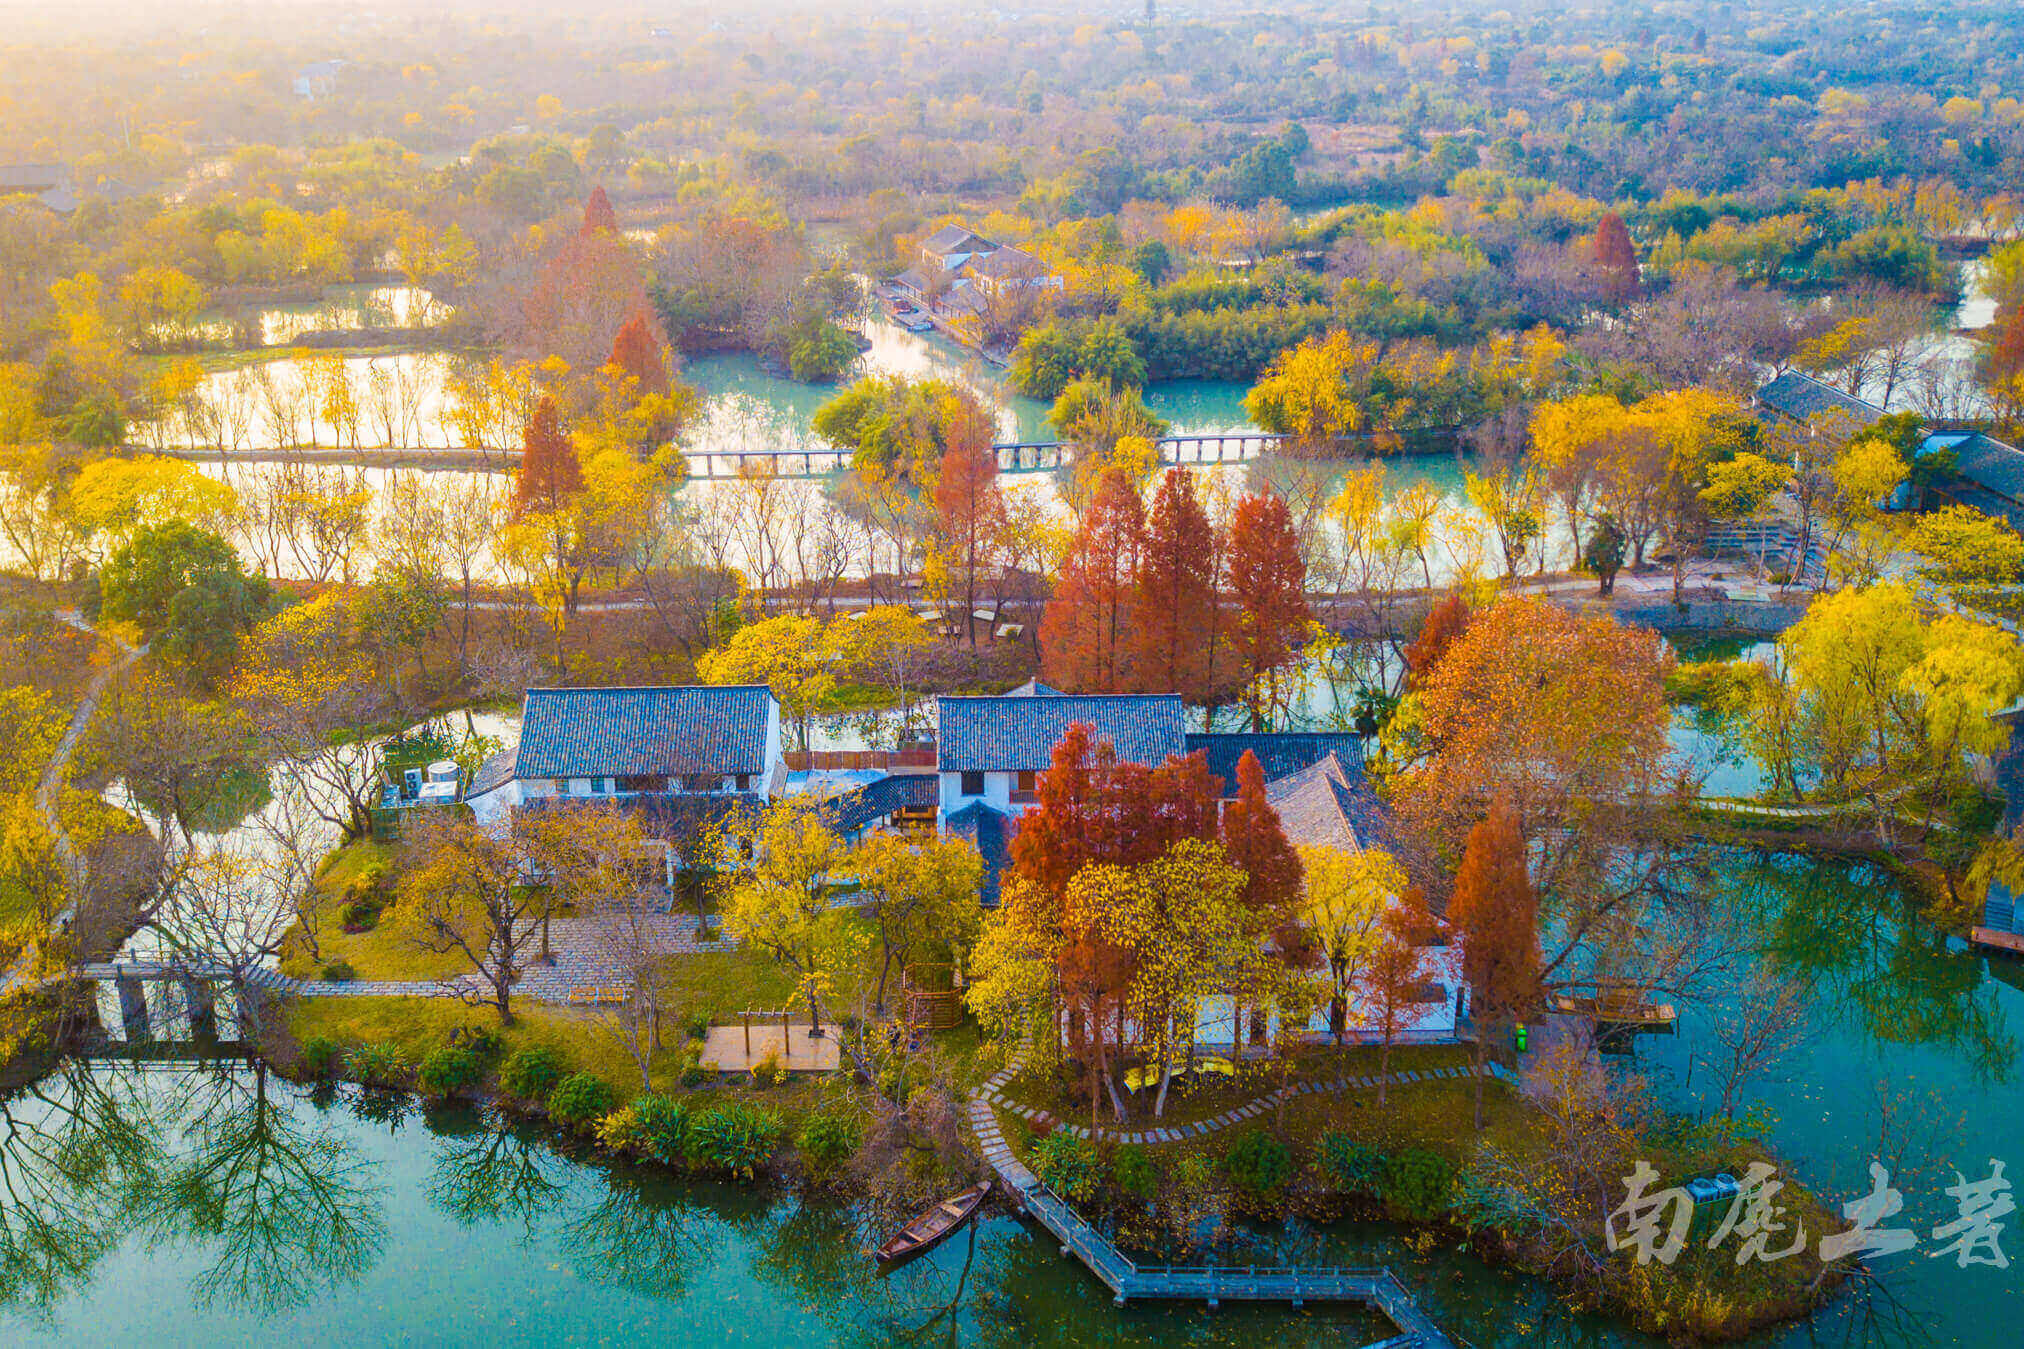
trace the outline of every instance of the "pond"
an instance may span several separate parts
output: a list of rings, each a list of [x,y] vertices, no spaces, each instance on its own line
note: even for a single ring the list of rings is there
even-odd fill
[[[673,1344],[881,1344],[907,1340],[1014,1345],[1223,1345],[1368,1343],[1382,1329],[1356,1310],[1132,1306],[1121,1310],[1041,1233],[999,1215],[886,1280],[861,1255],[869,1237],[847,1209],[786,1194],[686,1181],[579,1158],[467,1109],[428,1109],[355,1090],[308,1092],[243,1067],[98,1065],[62,1069],[5,1103],[0,1166],[0,1340],[9,1343],[285,1344],[622,1342],[648,1335]],[[1770,943],[1782,968],[1808,976],[1807,1043],[1746,1093],[1790,1167],[1836,1203],[1864,1187],[1870,1157],[1890,1160],[1922,1249],[1881,1261],[1875,1289],[1839,1296],[1813,1323],[1762,1336],[1757,1343],[2005,1344],[2024,1313],[2024,1279],[1931,1257],[1930,1225],[1950,1215],[1951,1168],[1986,1177],[1991,1157],[2016,1162],[2016,1023],[2024,1009],[2024,978],[1935,935],[1887,877],[1859,866],[1729,852],[1711,857],[1708,884]],[[1295,1224],[1250,1236],[1237,1255],[1392,1266],[1446,1330],[1478,1346],[1648,1344],[1593,1317],[1570,1317],[1543,1286],[1443,1245],[1416,1253],[1385,1223]],[[1731,1009],[1722,998],[1685,1008],[1680,1036],[1641,1041],[1635,1065],[1673,1105],[1709,1108],[1706,1024]]]

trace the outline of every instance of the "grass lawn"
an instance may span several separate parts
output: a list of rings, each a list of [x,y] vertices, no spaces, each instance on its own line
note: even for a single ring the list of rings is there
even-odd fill
[[[1169,1089],[1165,1112],[1157,1121],[1151,1115],[1157,1085],[1124,1096],[1132,1115],[1120,1125],[1105,1106],[1099,1119],[1102,1126],[1123,1128],[1172,1127],[1207,1120],[1278,1089],[1282,1081],[1278,1066],[1268,1061],[1245,1066],[1235,1078],[1206,1074],[1176,1078]],[[1304,1053],[1285,1082],[1292,1086],[1313,1079],[1332,1081],[1341,1076],[1369,1076],[1379,1072],[1380,1050],[1370,1047],[1351,1047],[1344,1050],[1317,1049]],[[1071,1122],[1087,1124],[1088,1102],[1083,1092],[1061,1093],[1052,1082],[1024,1072],[1008,1082],[1002,1093],[1023,1105],[1047,1111]],[[1392,1074],[1468,1064],[1470,1055],[1464,1046],[1395,1046],[1391,1058]],[[1302,1103],[1354,1101],[1366,1095],[1375,1100],[1375,1091],[1298,1098]]]
[[[555,1051],[574,1071],[592,1072],[616,1088],[624,1100],[642,1091],[638,1067],[617,1039],[600,1026],[592,1013],[525,1001],[516,1006],[514,1023],[502,1027],[494,1011],[440,998],[298,998],[289,1006],[288,1027],[298,1043],[320,1035],[347,1046],[388,1043],[398,1046],[410,1065],[448,1041],[453,1029],[493,1031],[505,1042],[505,1055],[525,1046],[544,1046]],[[670,1030],[665,1048],[654,1056],[649,1069],[654,1090],[706,1102],[739,1098],[769,1107],[792,1123],[819,1105],[832,1087],[823,1077],[798,1075],[780,1087],[758,1087],[746,1081],[722,1081],[684,1089],[678,1079],[683,1063],[679,1031]]]
[[[418,949],[402,933],[396,910],[390,906],[373,929],[355,934],[344,932],[339,916],[347,889],[371,861],[392,861],[396,848],[361,840],[332,853],[320,870],[314,885],[313,908],[319,958],[312,958],[300,926],[289,934],[280,961],[282,972],[309,980],[320,976],[322,967],[341,960],[349,964],[359,980],[421,980],[449,978],[470,972],[470,964],[458,953],[439,954]]]

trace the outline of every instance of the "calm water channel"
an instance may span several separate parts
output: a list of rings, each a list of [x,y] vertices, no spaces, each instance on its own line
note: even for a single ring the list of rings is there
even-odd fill
[[[849,1211],[784,1195],[678,1181],[578,1159],[463,1110],[429,1111],[352,1094],[310,1094],[247,1070],[103,1066],[59,1072],[6,1102],[0,1149],[0,1343],[606,1343],[651,1336],[678,1344],[1332,1344],[1368,1342],[1379,1328],[1352,1311],[1112,1307],[1099,1286],[1037,1233],[1001,1216],[890,1280],[873,1276]],[[1922,1249],[1884,1261],[1880,1286],[1863,1298],[1845,1294],[1810,1324],[1763,1337],[1759,1343],[2012,1344],[2024,1314],[2024,1282],[2016,1273],[1929,1258],[1931,1226],[1952,1216],[1953,1168],[1985,1177],[1991,1157],[2017,1164],[2017,1041],[2024,984],[2018,965],[1990,965],[1930,930],[1887,878],[1861,867],[1737,853],[1711,856],[1705,883],[1772,950],[1781,969],[1810,979],[1809,1041],[1745,1096],[1764,1112],[1771,1141],[1802,1178],[1838,1202],[1863,1187],[1872,1157],[1891,1164]],[[1477,1345],[1642,1343],[1595,1318],[1568,1318],[1542,1286],[1447,1248],[1415,1254],[1382,1224],[1294,1225],[1250,1236],[1240,1254],[1393,1266],[1448,1329]],[[1685,1005],[1680,1036],[1643,1041],[1633,1067],[1675,1106],[1709,1106],[1706,1024],[1726,1009],[1720,997]]]

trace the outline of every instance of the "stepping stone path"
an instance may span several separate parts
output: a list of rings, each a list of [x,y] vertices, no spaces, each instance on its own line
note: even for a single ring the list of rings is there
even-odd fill
[[[1062,1121],[1047,1111],[1019,1103],[1003,1093],[1006,1085],[1025,1065],[1022,1051],[1003,1069],[988,1078],[970,1097],[969,1109],[973,1127],[990,1160],[990,1140],[1004,1144],[995,1112],[1002,1110],[1023,1119],[1030,1125],[1105,1142],[1154,1145],[1207,1136],[1260,1116],[1298,1095],[1377,1090],[1381,1075],[1347,1076],[1331,1080],[1311,1080],[1279,1089],[1204,1121],[1134,1130],[1099,1126],[1093,1131],[1087,1126]],[[1392,1085],[1472,1078],[1471,1065],[1392,1073]],[[1508,1070],[1492,1062],[1486,1074],[1508,1083],[1514,1080]]]

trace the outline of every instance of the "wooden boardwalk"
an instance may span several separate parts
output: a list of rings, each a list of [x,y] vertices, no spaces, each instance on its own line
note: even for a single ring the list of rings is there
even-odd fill
[[[692,480],[727,481],[751,477],[763,479],[817,479],[848,468],[854,455],[849,449],[810,446],[792,449],[750,449],[686,452]],[[1157,442],[1162,462],[1179,465],[1208,465],[1246,462],[1284,443],[1288,437],[1266,433],[1233,431],[1163,437]],[[1030,474],[1059,470],[1074,461],[1074,445],[1065,441],[997,443],[993,447],[1001,474]]]
[[[1297,1308],[1308,1302],[1357,1302],[1383,1313],[1400,1333],[1381,1342],[1385,1346],[1418,1346],[1422,1349],[1453,1349],[1453,1344],[1387,1268],[1224,1266],[1142,1266],[1129,1259],[1018,1159],[1005,1141],[990,1104],[979,1095],[970,1099],[971,1126],[1000,1182],[1016,1203],[1057,1237],[1064,1255],[1075,1255],[1112,1293],[1117,1306],[1133,1299],[1203,1301],[1212,1309],[1225,1300],[1284,1302]]]

